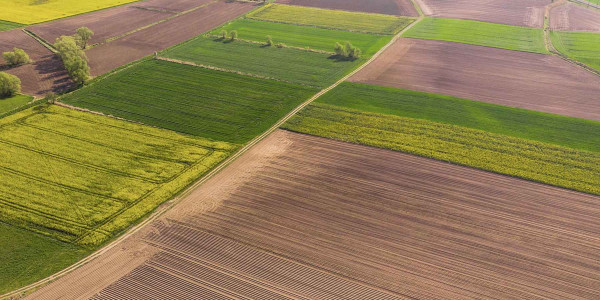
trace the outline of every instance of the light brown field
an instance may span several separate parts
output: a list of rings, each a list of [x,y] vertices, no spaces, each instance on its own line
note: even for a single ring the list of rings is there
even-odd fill
[[[510,25],[536,27],[541,28],[544,23],[544,10],[546,5],[550,4],[553,0],[417,0],[426,15],[437,17],[464,19],[506,24]]]
[[[417,17],[418,14],[414,6],[410,0],[371,0],[367,1],[359,0],[280,0],[276,3],[304,6],[341,10],[364,12],[405,16]]]
[[[203,299],[592,299],[600,297],[600,218],[600,198],[531,182],[386,150],[372,148],[278,130],[191,194],[160,219],[90,263],[31,295],[32,299],[80,298],[111,299],[157,299],[197,297]]]
[[[556,56],[521,52],[441,41],[406,39],[400,39],[372,63],[352,77],[350,81],[367,83],[441,94],[539,111],[595,120],[600,120],[600,77],[595,75],[565,61]]]
[[[550,16],[550,27],[552,30],[567,31],[583,31],[600,32],[600,11],[589,9],[573,3],[567,3],[554,8],[552,8]]]

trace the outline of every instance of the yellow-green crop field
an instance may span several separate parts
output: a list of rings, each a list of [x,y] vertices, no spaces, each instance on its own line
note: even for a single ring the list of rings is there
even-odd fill
[[[32,108],[0,120],[0,142],[3,152],[0,158],[0,221],[75,244],[93,246],[100,244],[138,220],[183,189],[220,162],[236,149],[238,145],[182,135],[174,132],[54,106]]]
[[[124,4],[139,1],[137,0],[96,0],[92,1],[70,0],[0,0],[0,20],[4,20],[17,23],[26,24],[34,24],[84,13]]]

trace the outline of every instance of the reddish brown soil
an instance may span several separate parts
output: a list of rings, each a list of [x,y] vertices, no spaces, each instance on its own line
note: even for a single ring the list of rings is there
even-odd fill
[[[568,3],[552,9],[550,17],[550,27],[552,30],[571,31],[585,31],[600,32],[600,11],[588,9],[579,5],[571,3]]]
[[[254,8],[254,4],[237,2],[230,3],[219,1],[191,12],[124,37],[88,50],[87,54],[90,63],[91,71],[94,76],[103,74],[115,68],[126,64],[171,46],[185,41],[194,37],[245,13]]]
[[[305,6],[341,10],[364,12],[405,16],[417,17],[418,14],[414,6],[410,0],[371,0],[367,1],[361,0],[280,0],[276,3]]]
[[[0,53],[8,51],[12,51],[14,47],[20,48],[26,51],[32,60],[37,60],[50,54],[51,52],[34,39],[25,33],[20,29],[15,29],[8,31],[0,32]],[[0,65],[4,65],[5,63],[4,59],[0,55]]]
[[[596,120],[600,120],[600,77],[562,60],[558,56],[536,54],[455,43],[438,41],[407,39],[400,39],[372,63],[352,77],[350,81],[360,82],[449,95],[457,97],[546,112]]]
[[[202,299],[435,299],[595,299],[600,297],[600,218],[600,198],[557,188],[405,154],[281,131],[277,131],[192,194],[144,233],[144,240],[158,250],[145,262],[107,287],[104,275],[118,263],[130,268],[129,261],[99,258],[87,266],[35,293],[30,297],[40,299],[88,297],[93,292],[96,299],[145,299],[188,298],[192,295]],[[206,202],[221,204],[210,210],[197,208]],[[138,252],[138,257],[146,257],[147,251]],[[122,248],[140,249],[130,244]],[[93,284],[95,278],[103,283]]]
[[[538,27],[543,27],[544,15],[544,10],[546,5],[550,4],[553,0],[417,0],[426,15],[437,17],[467,19],[490,22],[521,26]]]
[[[136,8],[137,2],[126,6],[121,6],[68,18],[58,20],[29,27],[27,28],[52,44],[60,35],[73,35],[78,27],[86,26],[95,32],[89,44],[100,43],[111,37],[120,35],[171,16],[172,13],[152,11],[145,9]]]
[[[195,7],[215,1],[216,0],[148,0],[146,1],[134,3],[134,6],[147,8],[151,9],[171,11],[181,12],[182,11],[188,10]]]

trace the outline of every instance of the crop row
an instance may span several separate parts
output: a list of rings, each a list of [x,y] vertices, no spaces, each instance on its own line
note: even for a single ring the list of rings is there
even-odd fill
[[[477,130],[464,127],[390,115],[371,113],[324,104],[317,103],[309,106],[284,125],[284,129],[360,144],[400,151],[522,178],[571,189],[600,195],[600,158],[598,153],[584,151]]]

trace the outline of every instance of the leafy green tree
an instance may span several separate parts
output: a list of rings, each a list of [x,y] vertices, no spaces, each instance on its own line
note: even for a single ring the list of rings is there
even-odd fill
[[[335,50],[336,55],[342,57],[346,57],[347,55],[346,51],[345,50],[344,46],[343,46],[338,42],[336,42],[334,50]]]
[[[79,46],[84,50],[87,46],[88,41],[90,40],[94,33],[87,27],[81,27],[76,30],[75,38]]]
[[[56,40],[54,46],[62,60],[67,71],[71,79],[78,84],[83,84],[90,78],[90,70],[87,62],[87,58],[84,52],[77,44],[75,38],[68,36],[62,36]]]
[[[13,96],[16,94],[20,93],[21,89],[21,83],[20,79],[16,76],[9,74],[5,72],[0,72],[0,98],[4,98]]]
[[[230,39],[231,41],[235,41],[238,37],[238,32],[236,30],[232,30],[230,33]]]
[[[267,36],[267,40],[266,45],[269,46],[273,46],[274,44],[273,40],[272,40],[271,36]]]
[[[24,64],[30,63],[31,61],[27,53],[22,49],[17,48],[15,47],[12,52],[5,52],[3,53],[3,57],[7,63],[11,66],[16,66]]]

